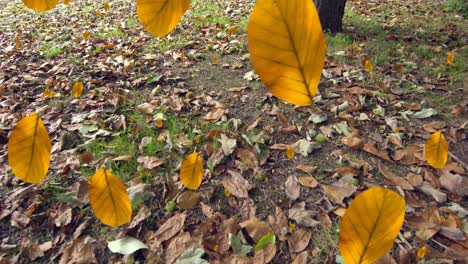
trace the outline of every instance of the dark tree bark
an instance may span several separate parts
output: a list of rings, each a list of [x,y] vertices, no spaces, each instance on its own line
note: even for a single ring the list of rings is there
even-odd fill
[[[345,10],[346,0],[313,0],[317,8],[319,15],[323,31],[329,31],[333,33],[341,32],[343,29],[342,22]]]

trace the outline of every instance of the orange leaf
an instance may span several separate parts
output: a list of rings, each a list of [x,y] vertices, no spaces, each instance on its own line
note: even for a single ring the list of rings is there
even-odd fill
[[[372,72],[373,68],[373,65],[371,61],[367,59],[365,61],[364,59],[363,66],[364,64],[364,69],[368,72]]]
[[[425,256],[427,251],[427,247],[425,245],[421,247],[420,247],[417,252],[417,254],[418,258],[423,259]]]
[[[325,59],[325,40],[316,8],[311,0],[257,0],[248,24],[248,48],[250,52],[253,66],[257,74],[273,95],[287,102],[302,106],[311,105],[317,90]]]
[[[445,137],[441,131],[437,131],[431,135],[431,136],[427,141],[425,145],[425,158],[428,164],[434,168],[441,168],[445,167],[448,157],[448,144]]]
[[[72,0],[63,0],[63,2],[65,5],[69,5],[71,1]]]
[[[116,227],[127,223],[131,220],[132,210],[129,196],[125,185],[114,175],[109,171],[104,168],[101,168],[92,176],[88,178],[89,192],[89,200],[92,208],[97,218],[106,225]]]
[[[339,241],[339,249],[344,259],[347,264],[362,263],[370,264],[384,256],[392,246],[402,226],[405,214],[405,202],[403,198],[396,193],[388,189],[378,187],[374,187],[356,196],[344,215],[340,226]]]
[[[170,33],[175,28],[185,12],[189,8],[190,0],[136,0],[137,8],[137,13],[139,21],[148,32],[157,37],[162,37]]]
[[[72,89],[72,93],[74,97],[80,97],[82,93],[83,89],[83,83],[81,82],[77,82],[73,85]]]
[[[46,88],[44,90],[44,97],[47,98],[52,98],[57,96],[58,94],[58,93],[51,91],[49,87],[47,85]]]
[[[447,58],[446,63],[450,65],[454,63],[453,62],[455,58],[455,54],[451,52],[450,51],[447,55]]]
[[[201,156],[197,152],[193,152],[193,153],[187,156],[183,161],[181,167],[180,174],[180,178],[184,186],[189,189],[194,190],[198,189],[202,181],[203,175],[203,162]]]
[[[103,7],[106,12],[110,10],[110,4],[108,2],[104,2],[103,5]]]
[[[20,179],[25,182],[32,183],[39,183],[43,181],[48,171],[50,162],[51,150],[51,142],[47,131],[41,119],[37,113],[35,113],[21,119],[14,127],[8,142],[8,160],[14,174]]]
[[[287,155],[288,159],[290,159],[294,158],[295,154],[294,150],[292,146],[288,146],[285,152],[286,152],[286,157]]]
[[[233,26],[226,30],[226,34],[229,36],[230,36],[237,32],[238,28],[238,26]]]
[[[83,34],[83,37],[84,41],[88,41],[90,36],[90,33],[87,31],[86,30]]]

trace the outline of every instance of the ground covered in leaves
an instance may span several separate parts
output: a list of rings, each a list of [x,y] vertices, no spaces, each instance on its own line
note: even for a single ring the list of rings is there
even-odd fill
[[[61,4],[49,13],[34,13],[20,3],[1,0],[0,23],[0,197],[0,262],[40,263],[59,262],[87,263],[122,262],[174,263],[187,248],[202,248],[209,263],[331,263],[340,261],[337,245],[340,218],[355,195],[372,186],[385,186],[398,192],[407,202],[405,223],[390,254],[382,263],[416,263],[418,249],[426,245],[426,259],[437,263],[464,262],[468,254],[467,179],[466,99],[468,50],[467,45],[468,27],[463,15],[445,11],[444,1],[422,0],[398,1],[348,1],[344,33],[327,37],[327,59],[317,97],[312,107],[294,107],[273,98],[251,69],[247,48],[246,28],[253,1],[224,1],[194,0],[179,26],[167,38],[157,39],[144,32],[137,19],[133,1],[111,0],[109,9],[100,1],[73,1],[67,7]],[[6,145],[10,131],[19,119],[32,112],[40,112],[53,143],[51,167],[46,180],[40,185],[25,184],[15,178],[8,164]],[[125,183],[130,194],[134,213],[131,223],[119,228],[106,227],[95,218],[88,201],[86,179],[104,165]],[[205,172],[201,188],[195,192],[183,190],[178,174],[182,159],[195,150],[203,156]],[[433,169],[424,161],[423,146],[428,137],[437,130],[443,131],[449,143],[449,162],[444,169]],[[106,243],[126,236],[137,238],[148,247],[126,256],[111,252]],[[270,231],[276,235],[276,243],[265,246],[255,257],[251,247]],[[85,91],[76,99],[71,92],[74,82],[83,82]],[[248,260],[240,259],[239,255],[253,256]],[[288,145],[296,154],[287,153]]]

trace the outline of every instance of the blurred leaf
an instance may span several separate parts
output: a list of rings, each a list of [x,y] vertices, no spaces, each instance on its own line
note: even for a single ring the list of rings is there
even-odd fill
[[[288,146],[286,149],[286,156],[289,158],[287,159],[291,159],[294,158],[295,154],[294,149],[292,146]]]
[[[36,112],[23,118],[16,124],[11,133],[8,143],[8,161],[15,176],[25,182],[32,183],[41,183],[46,176],[50,165],[51,149],[52,148],[49,136],[47,130],[44,125],[42,120]]]
[[[185,12],[189,7],[190,0],[136,0],[137,8],[137,13],[139,21],[148,32],[157,37],[162,37],[170,33],[177,25]]]
[[[103,7],[106,12],[110,10],[110,4],[108,2],[104,2],[103,5]]]
[[[139,240],[135,238],[131,237],[128,236],[111,242],[108,242],[108,247],[112,253],[119,253],[124,255],[128,255],[131,254],[140,249],[144,249],[148,248],[144,243]]]
[[[59,0],[22,0],[25,5],[29,8],[35,11],[42,12],[49,10],[53,8],[58,4]]]
[[[420,247],[417,252],[417,254],[418,258],[423,259],[425,256],[427,251],[427,247],[425,245],[421,247]]]
[[[268,0],[258,0],[252,12],[248,26],[248,45],[254,69],[273,95],[287,102],[302,106],[311,105],[319,83],[325,59],[325,40],[316,8],[311,0],[299,0],[295,1],[285,0],[272,1]]]
[[[193,152],[193,153],[187,156],[183,161],[181,167],[180,174],[180,178],[184,186],[189,189],[194,190],[198,189],[202,181],[203,175],[203,162],[201,156],[197,152]]]
[[[405,214],[405,202],[403,198],[396,193],[388,189],[378,187],[374,187],[356,196],[344,215],[340,226],[339,241],[339,249],[346,263],[372,263],[385,255],[392,246],[402,226]]]
[[[447,55],[447,58],[446,63],[449,65],[453,64],[453,62],[455,58],[455,54],[451,52],[450,51]]]
[[[104,224],[115,227],[128,223],[131,219],[132,211],[130,199],[125,186],[118,178],[109,171],[104,168],[101,168],[92,176],[88,178],[89,192],[89,198],[91,206],[97,218]]]
[[[257,251],[263,249],[266,245],[270,244],[274,244],[276,240],[276,236],[271,232],[268,233],[262,237],[260,239],[255,246],[255,251]]]
[[[431,136],[427,141],[425,145],[425,158],[429,165],[435,168],[441,168],[445,167],[448,157],[448,144],[445,137],[441,131],[437,131],[431,135]]]
[[[176,264],[209,264],[206,260],[202,258],[205,253],[203,249],[201,248],[189,248],[182,253],[178,259],[177,258]]]
[[[365,59],[363,63],[364,69],[368,72],[372,72],[373,70],[373,65],[371,61],[367,59]]]
[[[72,89],[72,93],[74,97],[80,97],[82,93],[83,89],[83,83],[81,82],[77,82],[73,85]]]

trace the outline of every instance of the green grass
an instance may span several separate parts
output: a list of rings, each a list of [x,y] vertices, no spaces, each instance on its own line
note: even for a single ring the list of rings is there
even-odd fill
[[[325,36],[326,36],[326,40],[328,52],[332,54],[336,52],[341,51],[353,44],[353,41],[350,36],[340,33],[333,35],[326,33]]]
[[[61,47],[56,46],[52,43],[48,42],[43,42],[42,46],[40,48],[40,52],[47,58],[52,58],[57,56],[63,53],[63,51]]]
[[[105,29],[102,31],[98,33],[97,32],[97,37],[101,39],[113,38],[117,38],[122,37],[125,35],[124,32],[119,29],[113,28],[115,29]]]
[[[337,245],[338,241],[339,222],[335,221],[329,229],[320,228],[316,228],[313,232],[312,238],[312,243],[320,249],[319,253],[311,259],[309,259],[310,263],[325,263],[330,253],[333,257],[338,251]]]

